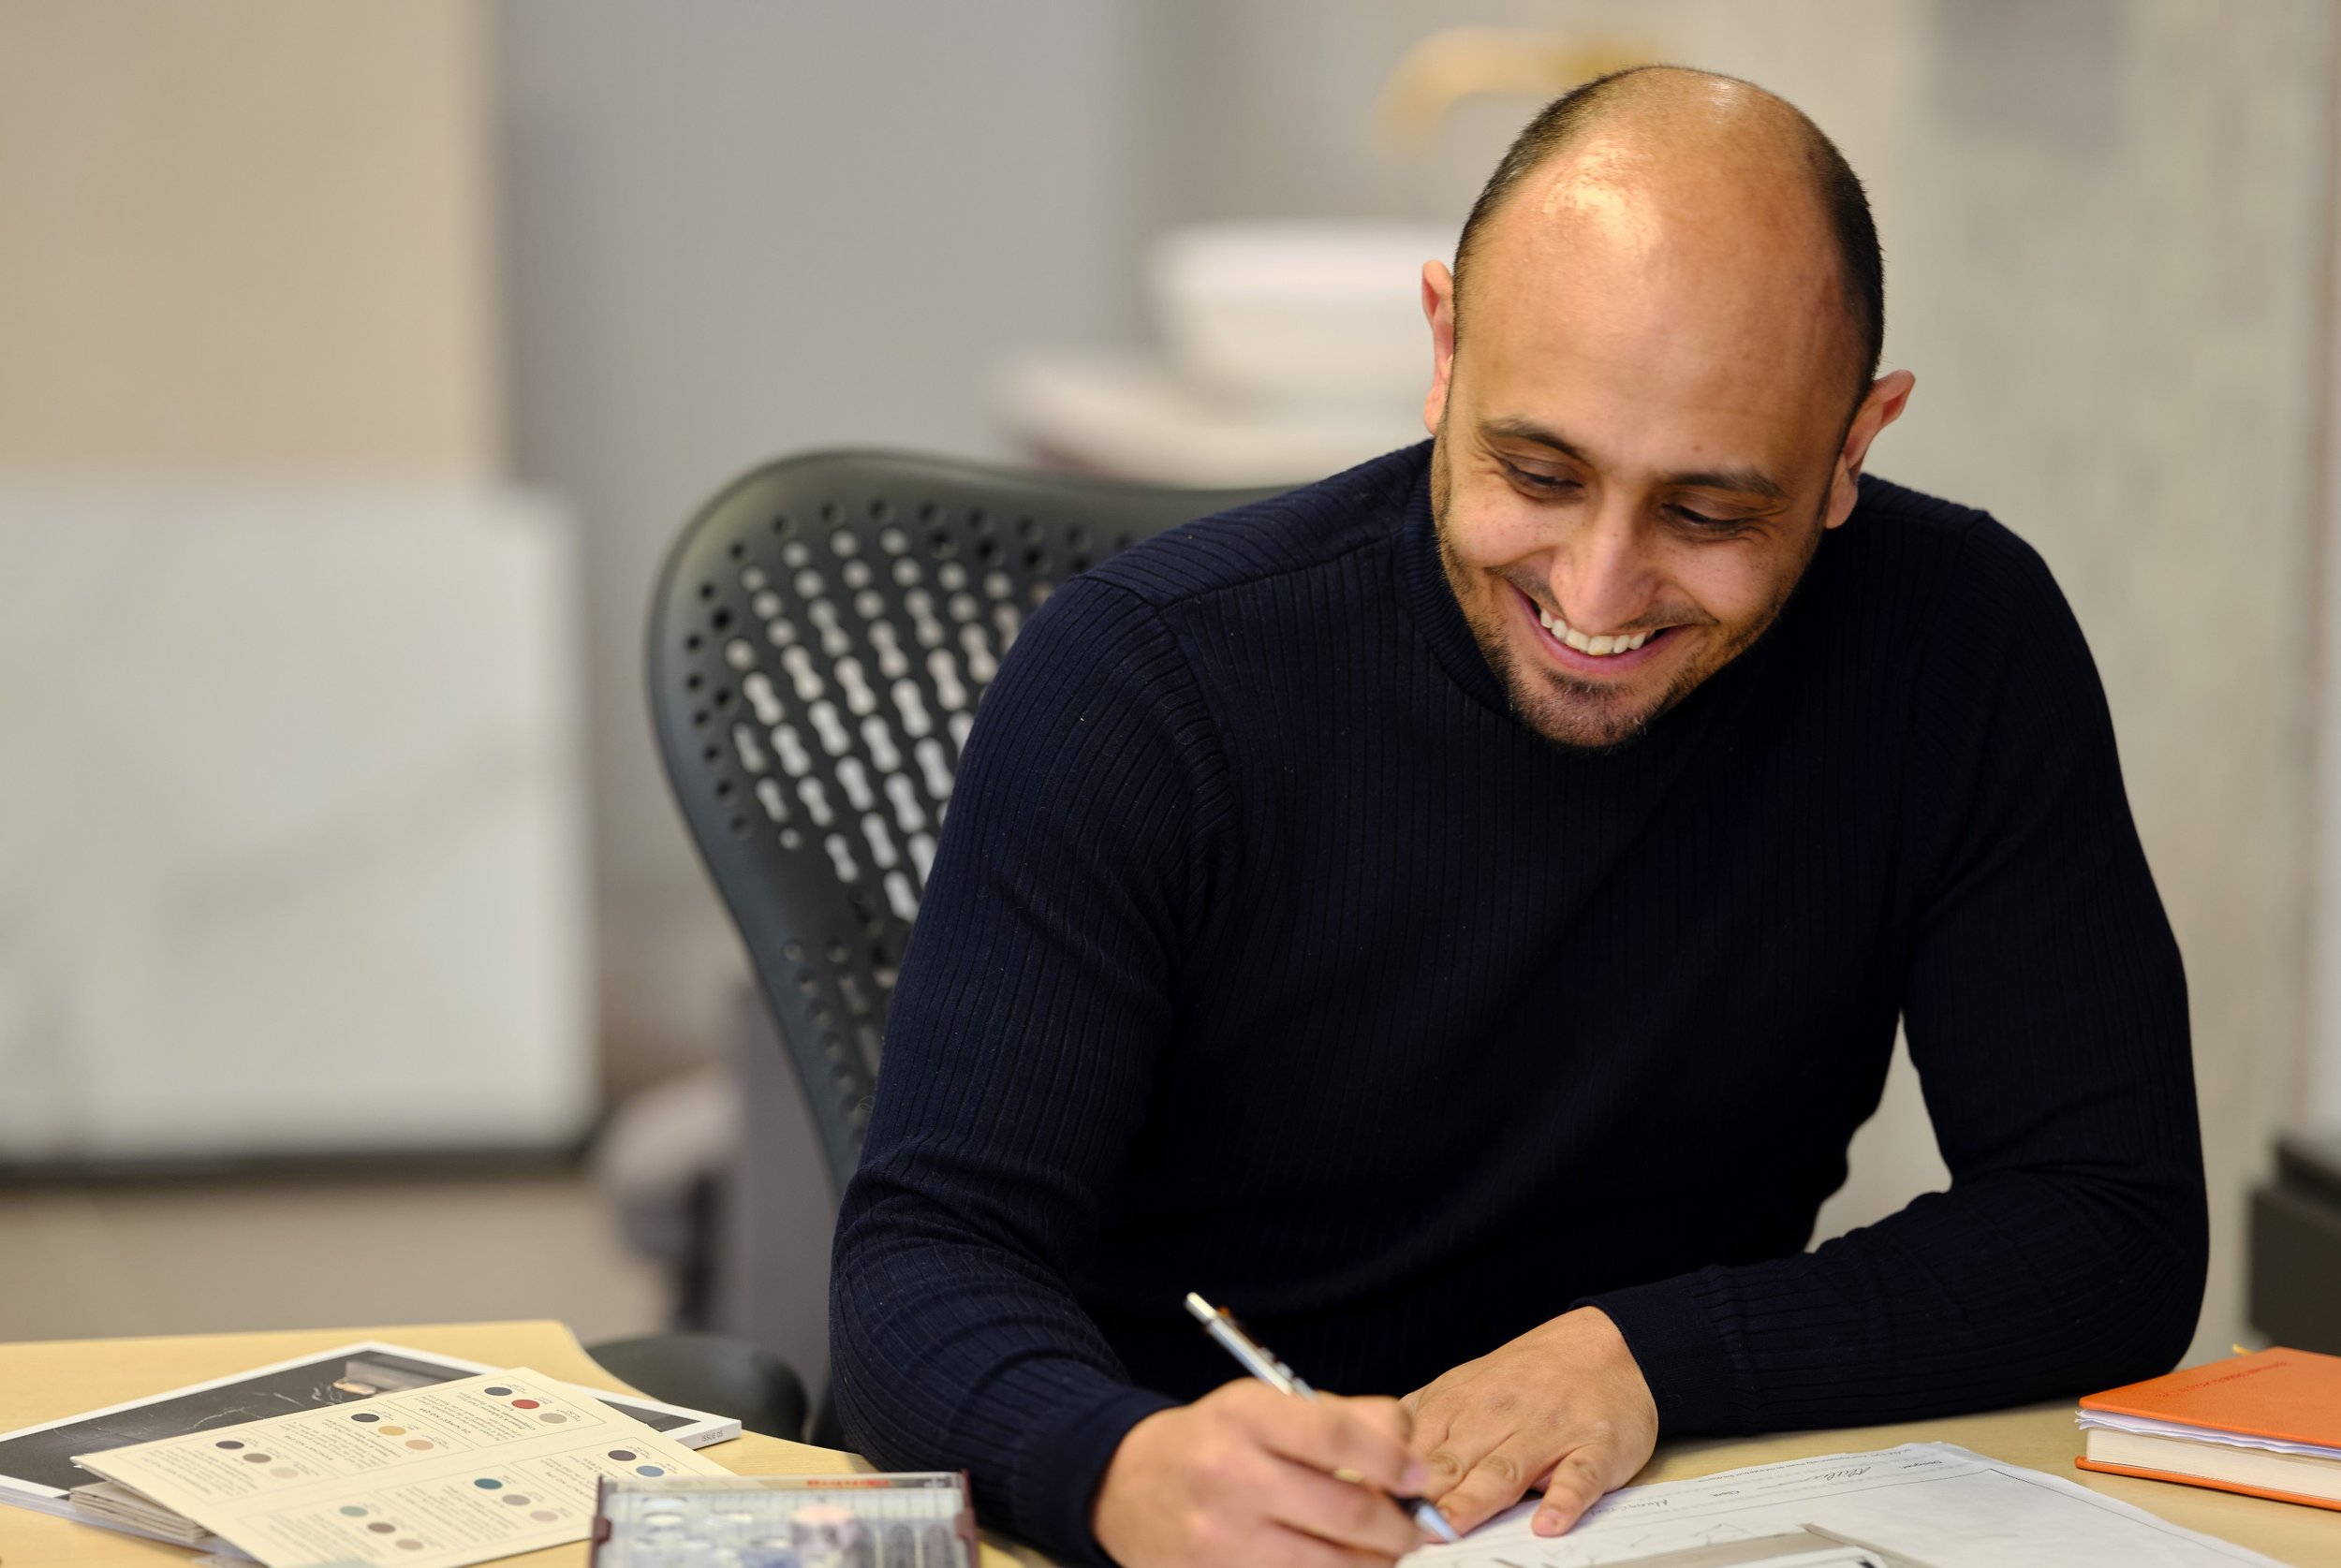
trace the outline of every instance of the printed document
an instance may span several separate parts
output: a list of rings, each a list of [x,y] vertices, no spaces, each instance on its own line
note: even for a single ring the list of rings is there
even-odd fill
[[[728,1475],[723,1468],[563,1383],[518,1369],[75,1457],[80,1466],[195,1522],[270,1567],[453,1568],[588,1536],[602,1476]]]
[[[1534,1500],[1486,1524],[1457,1545],[1423,1547],[1403,1560],[1402,1568],[2031,1568],[2043,1563],[2078,1568],[2279,1568],[2273,1559],[2177,1526],[2067,1480],[1939,1443],[1915,1443],[1878,1452],[1821,1457],[1735,1471],[1700,1479],[1624,1488],[1601,1502],[1566,1536],[1541,1539],[1529,1531]]]

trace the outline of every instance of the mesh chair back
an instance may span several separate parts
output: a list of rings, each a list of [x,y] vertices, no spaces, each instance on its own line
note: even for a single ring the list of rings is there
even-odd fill
[[[1170,490],[897,454],[837,451],[779,461],[738,479],[699,512],[671,549],[655,592],[649,627],[648,682],[656,741],[685,821],[739,931],[802,1086],[838,1189],[857,1164],[876,1077],[888,1004],[977,704],[1024,619],[1059,582],[1145,535],[1268,492]]]

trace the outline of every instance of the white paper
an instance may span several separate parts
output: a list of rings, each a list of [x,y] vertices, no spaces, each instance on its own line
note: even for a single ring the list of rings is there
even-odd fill
[[[2186,1423],[2083,1409],[2077,1417],[2080,1429],[2104,1429],[2126,1432],[2341,1461],[2341,1448],[2230,1431]]]
[[[1873,1453],[1826,1456],[1734,1471],[1701,1479],[1626,1488],[1602,1501],[1566,1536],[1547,1539],[1530,1533],[1533,1501],[1501,1516],[1457,1545],[1423,1547],[1404,1560],[1406,1568],[1582,1568],[1631,1564],[1641,1568],[1723,1568],[1749,1562],[1771,1568],[2035,1568],[2043,1563],[2076,1568],[2282,1568],[2258,1553],[2190,1531],[2063,1479],[1940,1443],[1916,1443]]]
[[[521,1369],[82,1456],[76,1461],[193,1519],[271,1568],[363,1563],[373,1568],[451,1568],[582,1539],[588,1534],[603,1476],[730,1473],[566,1385]]]

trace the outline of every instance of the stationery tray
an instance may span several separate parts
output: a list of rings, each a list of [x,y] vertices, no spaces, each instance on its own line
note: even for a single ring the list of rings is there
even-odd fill
[[[978,1568],[977,1523],[964,1473],[911,1473],[803,1476],[670,1476],[654,1479],[604,1477],[593,1531],[592,1568]]]

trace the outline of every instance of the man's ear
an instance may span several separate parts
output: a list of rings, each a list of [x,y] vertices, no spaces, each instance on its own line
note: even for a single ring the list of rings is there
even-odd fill
[[[1870,445],[1881,431],[1901,416],[1915,386],[1915,376],[1907,370],[1895,370],[1874,381],[1848,426],[1833,471],[1831,491],[1823,526],[1833,529],[1847,520],[1858,499],[1858,482]]]
[[[1434,375],[1424,404],[1424,425],[1434,436],[1439,432],[1450,388],[1455,344],[1454,280],[1447,265],[1434,259],[1423,265],[1421,286],[1421,307],[1431,330],[1434,356]]]

